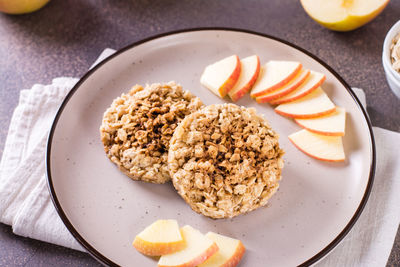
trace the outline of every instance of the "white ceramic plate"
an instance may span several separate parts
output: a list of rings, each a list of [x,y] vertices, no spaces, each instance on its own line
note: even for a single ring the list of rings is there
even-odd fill
[[[301,49],[284,41],[256,33],[225,29],[197,29],[166,34],[138,42],[118,52],[87,73],[68,95],[57,115],[50,134],[47,158],[48,181],[53,201],[63,221],[74,236],[95,258],[108,265],[135,266],[156,266],[156,261],[140,254],[130,245],[137,233],[158,218],[176,218],[181,226],[189,224],[203,232],[214,231],[242,240],[247,250],[241,266],[283,266],[308,265],[317,261],[329,252],[348,232],[359,216],[367,200],[372,185],[375,162],[374,142],[369,122],[355,95],[342,79],[330,68],[320,60]],[[258,54],[262,63],[272,59],[301,61],[306,68],[325,73],[327,78],[323,88],[334,102],[347,110],[346,134],[344,143],[347,160],[343,163],[327,163],[310,158],[295,148],[286,137],[301,128],[291,120],[276,114],[268,104],[258,104],[247,96],[240,100],[237,104],[255,108],[267,118],[272,126],[280,135],[280,144],[286,152],[284,169],[279,191],[271,199],[268,206],[232,219],[214,220],[195,213],[178,195],[171,184],[157,185],[134,181],[123,174],[106,157],[98,135],[103,113],[115,98],[129,90],[132,85],[175,80],[202,99],[205,104],[229,102],[220,99],[199,84],[199,78],[206,65],[232,54],[237,54],[241,57]]]

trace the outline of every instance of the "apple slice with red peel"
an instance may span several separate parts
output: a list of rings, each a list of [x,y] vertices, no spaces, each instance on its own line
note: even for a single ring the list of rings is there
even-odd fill
[[[256,101],[259,103],[263,103],[272,101],[275,99],[277,99],[286,95],[297,89],[299,86],[303,84],[310,74],[310,70],[302,69],[301,69],[299,73],[291,80],[285,85],[276,90],[267,93],[260,96],[256,97]]]
[[[299,71],[301,70],[302,66],[300,62],[290,61],[269,61],[262,67],[258,78],[252,89],[251,93],[251,97],[256,98],[254,97],[260,96],[269,92],[277,89],[283,86],[296,76]]]
[[[195,229],[188,225],[187,225],[183,227],[182,226],[181,231],[183,238],[186,242],[186,246],[183,250],[170,254],[161,256],[158,263],[158,267],[178,267],[176,266],[183,267],[181,266],[189,267],[196,266],[202,263],[215,254],[219,249],[216,243],[208,238],[199,231]]]
[[[337,106],[335,112],[327,115],[315,118],[307,119],[295,119],[295,122],[299,124],[302,127],[308,130],[308,131],[323,135],[338,136],[345,136],[345,127],[346,113],[345,109]]]
[[[231,90],[236,83],[240,75],[241,71],[241,66],[240,61],[237,55],[233,55],[207,66],[204,71],[200,79],[200,83],[221,98],[225,97],[227,93]]]
[[[181,234],[178,224],[176,220],[158,220],[147,227],[141,232],[136,236],[133,242],[133,246],[141,253],[149,256],[158,256],[176,252],[182,249],[187,245]]]
[[[317,134],[311,132],[307,130],[303,129],[303,130],[296,132],[292,134],[288,137],[291,142],[300,150],[311,157],[319,160],[335,162],[344,161],[345,157],[342,140],[342,136],[329,136]]]
[[[260,70],[260,61],[258,55],[254,55],[245,58],[241,60],[241,72],[238,80],[235,85],[228,93],[228,94],[234,103],[238,100],[248,92],[257,80]]]
[[[281,104],[275,108],[275,112],[281,115],[290,117],[295,118],[313,118],[332,113],[334,112],[336,108],[333,102],[329,98],[323,90],[320,87],[311,93],[300,99],[287,103]]]
[[[203,263],[198,266],[201,267],[218,267],[223,266],[228,267],[233,267],[238,265],[245,252],[245,248],[241,241],[239,240],[228,237],[211,232],[206,233],[206,237],[214,241],[219,247],[219,251]]]
[[[312,92],[322,85],[326,78],[327,77],[323,74],[318,72],[312,71],[311,72],[307,79],[295,90],[284,96],[274,100],[270,101],[271,104],[279,104],[291,102],[303,97]]]

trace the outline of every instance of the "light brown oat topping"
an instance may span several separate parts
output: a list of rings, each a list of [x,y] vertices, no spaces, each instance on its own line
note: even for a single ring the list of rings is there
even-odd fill
[[[197,212],[213,218],[230,218],[248,212],[266,204],[268,199],[275,193],[279,186],[278,182],[281,178],[281,170],[283,166],[283,150],[279,148],[278,136],[270,127],[264,119],[256,114],[254,109],[246,108],[230,104],[208,106],[186,117],[176,129],[171,141],[168,160],[170,172],[174,186],[187,203]]]
[[[395,36],[396,37],[392,40],[392,44],[390,46],[390,50],[392,67],[398,72],[400,72],[400,33]]]
[[[183,91],[181,86],[173,82],[163,84],[156,83],[143,87],[137,84],[127,94],[123,94],[113,101],[112,105],[105,112],[100,130],[101,138],[107,156],[126,174],[133,179],[156,183],[163,183],[170,180],[167,161],[169,145],[170,140],[175,129],[185,116],[199,109],[203,105],[200,99],[194,96],[189,91]]]

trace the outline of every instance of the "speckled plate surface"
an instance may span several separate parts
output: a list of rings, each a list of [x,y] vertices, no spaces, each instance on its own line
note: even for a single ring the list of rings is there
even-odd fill
[[[241,266],[285,266],[308,265],[316,262],[332,250],[349,231],[359,216],[368,198],[372,185],[375,166],[375,148],[370,124],[359,102],[347,84],[330,68],[320,60],[301,49],[284,41],[260,34],[245,31],[226,29],[196,29],[161,35],[135,43],[119,51],[87,73],[71,91],[62,105],[53,124],[48,143],[47,163],[48,181],[53,201],[63,221],[74,236],[95,258],[107,265],[136,266],[156,266],[156,261],[135,251],[131,243],[136,234],[156,219],[167,218],[177,219],[180,225],[189,224],[203,232],[213,231],[243,240],[247,250]],[[132,85],[175,80],[201,98],[205,104],[229,102],[218,98],[200,85],[199,78],[205,66],[215,61],[235,53],[241,57],[258,54],[262,63],[272,59],[281,60],[296,60],[302,62],[304,67],[324,73],[328,77],[322,87],[337,106],[344,107],[347,111],[346,135],[344,143],[347,160],[342,163],[330,163],[318,161],[308,157],[293,146],[286,136],[301,129],[291,120],[276,114],[268,104],[258,104],[247,96],[240,100],[237,104],[256,108],[259,113],[263,113],[272,126],[280,135],[280,144],[286,152],[284,169],[279,191],[271,199],[268,206],[232,219],[214,220],[195,213],[178,195],[171,184],[157,185],[134,181],[123,174],[106,158],[99,136],[99,129],[103,113],[113,100],[123,92],[127,92]]]

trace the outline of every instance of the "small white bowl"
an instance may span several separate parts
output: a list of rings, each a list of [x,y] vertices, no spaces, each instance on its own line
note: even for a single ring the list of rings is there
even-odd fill
[[[383,46],[382,61],[387,80],[390,87],[396,96],[400,98],[400,73],[399,73],[392,68],[390,57],[390,46],[392,43],[392,41],[396,35],[400,33],[400,19],[398,22],[394,24],[387,34],[385,38]]]

